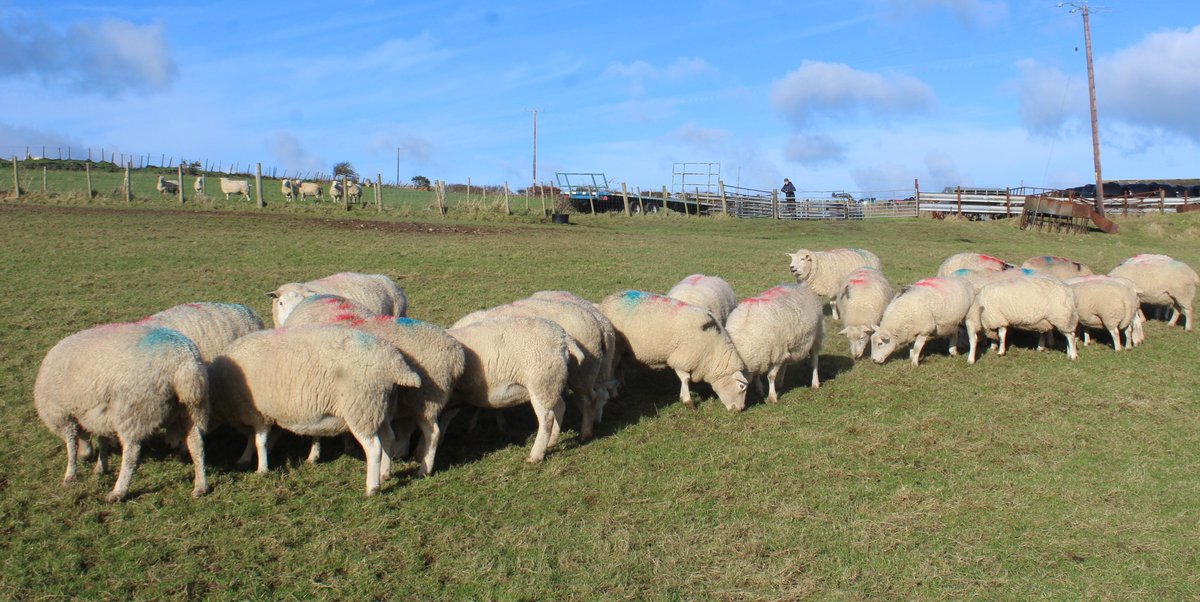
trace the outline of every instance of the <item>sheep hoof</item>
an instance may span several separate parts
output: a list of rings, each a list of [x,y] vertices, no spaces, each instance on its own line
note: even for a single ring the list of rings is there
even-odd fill
[[[209,489],[206,485],[205,487],[200,487],[194,488],[191,494],[193,498],[201,497],[209,493]]]
[[[529,464],[536,464],[541,462],[542,458],[540,457],[530,457],[526,459],[526,463]]]
[[[113,503],[120,502],[124,497],[124,493],[112,492],[105,496],[105,501],[109,503]]]
[[[696,409],[696,405],[693,401],[689,399],[690,400],[684,400],[682,401],[683,405],[689,409],[694,410]]]

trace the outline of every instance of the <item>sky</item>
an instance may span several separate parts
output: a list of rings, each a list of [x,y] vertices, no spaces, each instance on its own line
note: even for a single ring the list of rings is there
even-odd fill
[[[557,172],[603,172],[611,182],[645,189],[678,188],[677,164],[718,173],[727,186],[773,190],[787,177],[803,192],[849,191],[859,196],[908,196],[917,180],[924,191],[953,187],[1070,187],[1095,182],[1082,19],[1072,3],[1024,0],[851,0],[606,2],[585,0],[482,2],[347,0],[340,2],[80,2],[0,0],[0,155],[67,147],[179,157],[224,164],[261,162],[268,172],[330,172],[335,162],[348,161],[362,174],[392,182],[414,177],[524,188],[534,180],[534,118],[536,109],[536,179],[552,183]],[[1200,178],[1200,1],[1108,0],[1089,8],[1104,179]]]

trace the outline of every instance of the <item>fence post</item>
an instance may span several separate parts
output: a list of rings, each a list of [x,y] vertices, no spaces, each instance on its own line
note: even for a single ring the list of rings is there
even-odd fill
[[[343,206],[344,210],[349,211],[350,208],[348,204],[348,190],[346,182],[346,176],[344,173],[341,177],[341,193]]]
[[[435,195],[438,205],[440,215],[444,219],[447,213],[447,209],[445,205],[445,193],[446,193],[444,181],[438,180],[434,183],[435,189]]]
[[[961,186],[956,186],[956,214],[961,217],[962,213],[961,207],[962,201]]]
[[[623,181],[621,186],[622,190],[622,195],[625,215],[628,216],[630,215],[630,208],[627,188],[627,184]]]
[[[777,220],[780,218],[779,213],[779,207],[778,190],[774,188],[771,192],[771,204],[772,218]]]
[[[1011,189],[1006,188],[1005,203],[1006,215],[1006,219],[1011,217],[1010,203],[1011,199]]]
[[[256,165],[255,175],[256,183],[257,208],[264,208],[265,204],[263,196],[262,178],[261,169],[261,162],[257,162]]]
[[[509,189],[506,181],[504,181],[504,197],[505,215],[511,215],[510,202],[509,193]]]
[[[467,180],[466,196],[466,200],[469,204],[470,201],[471,187],[471,177],[468,177]]]
[[[1161,189],[1159,191],[1159,204],[1160,214],[1165,214],[1165,190]]]
[[[17,162],[17,157],[14,155],[12,158],[13,171],[14,193],[14,198],[19,199],[20,195],[19,176]]]
[[[43,191],[44,193],[48,192],[48,184],[47,167],[43,166]],[[1185,199],[1185,205],[1186,203],[1186,197]]]
[[[377,176],[375,188],[375,196],[376,200],[377,212],[382,212],[382,183],[381,174],[377,172]]]
[[[718,190],[721,201],[722,207],[722,212],[727,216],[729,216],[727,199],[725,190],[724,185],[722,180],[718,180]]]
[[[86,181],[87,189],[87,198],[90,199],[93,197],[93,190],[91,177],[90,172],[90,158],[89,162],[85,164]],[[45,170],[44,172],[44,179],[45,177]],[[45,180],[44,182],[44,189],[45,187]]]
[[[184,183],[183,176],[182,165],[180,164],[177,168],[177,180],[178,184],[177,188],[180,206],[183,207],[185,199],[184,196]]]
[[[129,160],[126,165],[124,176],[124,185],[125,199],[127,203],[131,203],[132,198],[131,189],[130,171],[132,164],[132,160]],[[124,161],[124,154],[123,159]]]

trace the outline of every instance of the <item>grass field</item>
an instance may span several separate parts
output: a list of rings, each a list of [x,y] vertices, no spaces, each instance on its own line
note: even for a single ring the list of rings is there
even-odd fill
[[[795,599],[799,598],[1184,599],[1200,597],[1200,334],[1150,322],[1145,345],[1127,353],[1092,344],[1072,363],[1061,349],[1039,353],[1023,338],[1006,358],[987,353],[972,367],[934,341],[919,369],[897,356],[884,365],[849,360],[845,339],[831,334],[821,355],[822,388],[804,388],[804,370],[793,370],[779,405],[754,404],[730,415],[702,384],[698,410],[681,407],[672,373],[634,374],[589,444],[577,442],[577,412],[569,411],[564,439],[539,466],[524,464],[535,426],[527,407],[506,411],[506,430],[485,417],[473,434],[462,416],[451,426],[432,477],[418,481],[403,472],[373,498],[363,498],[361,452],[335,453],[310,467],[301,441],[284,441],[265,476],[232,466],[243,442],[219,431],[208,436],[210,496],[190,499],[191,464],[157,448],[146,453],[124,504],[102,502],[114,476],[86,476],[63,488],[63,446],[38,421],[29,395],[40,359],[56,340],[97,323],[132,320],[181,302],[204,300],[244,303],[269,317],[266,292],[281,283],[350,270],[391,274],[408,291],[412,316],[447,325],[466,313],[545,289],[568,289],[593,301],[625,287],[661,291],[694,271],[722,275],[744,298],[790,278],[784,253],[798,248],[865,247],[878,254],[895,285],[933,273],[943,257],[973,249],[1017,261],[1047,253],[1071,256],[1103,272],[1137,252],[1166,253],[1200,266],[1200,214],[1120,220],[1122,234],[1074,236],[1020,232],[1013,223],[916,220],[804,223],[661,217],[574,216],[570,227],[512,221],[442,221],[424,213],[356,222],[343,213],[278,207],[261,212],[132,206],[51,197],[0,205],[0,487],[0,598],[218,599]]]

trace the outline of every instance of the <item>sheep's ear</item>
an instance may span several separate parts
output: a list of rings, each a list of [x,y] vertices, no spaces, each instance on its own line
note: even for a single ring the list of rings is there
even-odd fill
[[[272,291],[265,293],[265,295],[273,299],[277,299],[279,296],[278,290],[274,290],[276,291]]]
[[[837,333],[840,335],[847,335],[848,333],[848,328],[843,328],[842,330]]]

